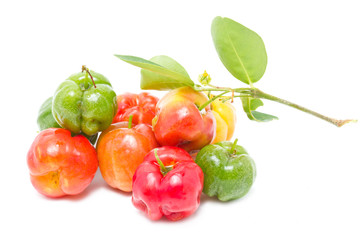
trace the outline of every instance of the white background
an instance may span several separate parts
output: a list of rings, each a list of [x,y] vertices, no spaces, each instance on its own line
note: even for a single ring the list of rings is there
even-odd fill
[[[1,125],[2,129],[0,179],[1,188],[0,207],[0,239],[19,239],[23,236],[29,239],[182,239],[189,238],[248,239],[363,239],[363,156],[362,152],[363,120],[362,96],[363,16],[360,1],[170,1],[40,1],[0,1]],[[218,59],[210,34],[210,25],[213,18],[218,15],[231,18],[256,31],[264,39],[269,59],[265,75],[255,86],[267,92],[292,101],[332,117],[360,119],[357,123],[339,128],[306,114],[279,104],[266,101],[261,110],[278,116],[280,120],[267,123],[257,123],[248,120],[242,110],[239,101],[234,102],[239,117],[235,136],[255,160],[257,167],[257,179],[248,195],[241,199],[225,203],[202,196],[200,207],[194,215],[180,222],[150,221],[132,205],[130,195],[109,188],[98,173],[88,189],[78,196],[53,200],[42,196],[31,186],[26,163],[26,154],[37,132],[36,118],[38,110],[43,101],[54,93],[57,86],[71,74],[80,71],[83,64],[109,78],[118,94],[125,92],[139,92],[139,69],[117,59],[113,54],[128,54],[148,58],[162,54],[169,55],[183,65],[194,80],[205,69],[212,75],[214,85],[238,87],[242,84],[231,76]],[[165,92],[153,92],[160,98]]]

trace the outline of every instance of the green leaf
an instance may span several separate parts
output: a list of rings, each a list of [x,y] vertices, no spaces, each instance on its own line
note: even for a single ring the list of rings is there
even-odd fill
[[[251,111],[251,112],[255,119],[254,120],[262,122],[266,122],[274,120],[278,120],[278,117],[268,114],[256,111]]]
[[[255,110],[259,107],[264,105],[261,99],[255,98],[250,98],[250,108],[251,110]]]
[[[137,66],[141,68],[145,68],[151,70],[155,69],[156,70],[159,68],[163,68],[163,67],[153,62],[139,57],[127,55],[114,55],[117,57],[122,60],[135,66]]]
[[[252,120],[260,122],[265,122],[273,120],[278,119],[277,117],[272,115],[263,113],[256,111],[255,111],[258,107],[263,106],[263,103],[261,99],[249,97],[241,97],[241,99],[244,111],[245,111],[249,119]]]
[[[211,31],[214,44],[220,59],[224,65],[233,76],[243,82],[250,85],[258,81],[264,74],[267,64],[267,56],[264,44],[262,39],[258,34],[242,25],[228,18],[216,17],[212,23]]]
[[[156,56],[149,60],[133,56],[121,55],[114,55],[124,61],[138,67],[142,68],[141,75],[140,88],[146,90],[168,90],[184,86],[194,86],[194,82],[190,78],[186,71],[178,62],[173,59],[169,57],[164,55]]]
[[[173,59],[169,57],[164,55],[156,56],[149,60],[160,65],[169,70],[169,72],[173,72],[173,75],[162,74],[155,72],[143,69],[141,71],[141,81],[140,85],[141,89],[167,90],[168,90],[185,86],[194,86],[194,82],[190,78],[186,71],[178,62]]]

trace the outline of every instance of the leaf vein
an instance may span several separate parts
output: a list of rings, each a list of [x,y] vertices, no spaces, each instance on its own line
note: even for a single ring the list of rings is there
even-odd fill
[[[227,33],[228,39],[231,44],[232,48],[234,52],[246,75],[249,83],[251,85],[252,83],[248,73],[245,67],[243,62],[237,53],[237,51],[231,38],[228,29],[225,25],[224,19],[223,22],[222,20],[225,29],[227,29],[226,31]]]

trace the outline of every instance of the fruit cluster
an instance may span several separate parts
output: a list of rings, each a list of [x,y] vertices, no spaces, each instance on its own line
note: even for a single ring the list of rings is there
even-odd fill
[[[242,147],[227,141],[232,138],[236,121],[235,108],[228,102],[218,98],[200,110],[200,106],[209,101],[211,96],[197,91],[190,87],[181,87],[170,91],[160,99],[145,92],[139,94],[125,93],[117,96],[107,78],[84,67],[82,72],[72,75],[61,84],[55,92],[54,96],[46,100],[40,109],[37,121],[41,131],[35,139],[28,152],[27,159],[32,184],[38,192],[49,197],[59,197],[81,193],[91,182],[98,168],[108,185],[125,192],[132,192],[132,204],[143,212],[152,220],[157,220],[163,216],[173,221],[181,219],[195,212],[199,205],[202,191],[209,196],[216,196],[223,201],[239,198],[246,194],[252,185],[256,174],[254,162]]]
[[[262,38],[255,32],[228,18],[216,17],[212,23],[211,33],[218,56],[231,75],[248,86],[236,88],[213,86],[209,75],[205,72],[199,76],[199,83],[194,82],[182,65],[170,57],[163,55],[153,57],[149,60],[129,55],[115,55],[120,59],[141,69],[140,88],[144,90],[169,90],[160,100],[146,92],[138,94],[127,93],[117,96],[108,80],[102,75],[83,67],[82,72],[72,75],[59,86],[53,97],[46,100],[39,111],[38,124],[41,131],[34,141],[28,153],[27,159],[33,186],[41,193],[50,197],[79,194],[90,184],[99,166],[103,178],[112,187],[127,192],[132,192],[132,203],[151,219],[156,220],[164,216],[171,220],[179,220],[195,212],[199,205],[202,190],[207,196],[215,196],[222,201],[226,201],[242,197],[249,191],[255,179],[256,173],[255,163],[243,147],[237,145],[237,141],[228,142],[232,138],[236,122],[235,110],[231,103],[235,97],[241,100],[243,110],[251,121],[264,122],[275,120],[276,116],[257,111],[263,104],[262,98],[283,104],[312,115],[339,127],[356,120],[349,119],[341,120],[328,117],[299,105],[264,92],[253,86],[263,77],[267,64],[267,55]]]

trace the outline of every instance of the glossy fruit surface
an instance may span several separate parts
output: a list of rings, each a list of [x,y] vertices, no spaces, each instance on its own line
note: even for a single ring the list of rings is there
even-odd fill
[[[109,127],[116,113],[117,109],[116,95],[110,83],[107,78],[100,74],[92,71],[89,72],[93,78],[95,85],[93,84],[92,79],[86,71],[78,73],[72,75],[59,86],[54,95],[52,106],[53,116],[60,126],[67,129],[76,134],[83,133],[90,136]]]
[[[211,103],[211,109],[216,119],[216,135],[212,143],[212,144],[215,143],[223,141],[230,141],[233,136],[235,128],[236,122],[236,112],[234,107],[229,101],[223,102],[222,103],[222,99],[217,99]]]
[[[100,135],[97,145],[97,151],[100,170],[105,181],[112,187],[127,192],[132,191],[132,179],[137,167],[143,162],[145,156],[149,151],[158,146],[154,134],[150,125],[146,124],[139,124],[129,128],[128,122],[120,122],[113,124]]]
[[[135,207],[144,212],[149,219],[153,220],[157,220],[164,216],[168,219],[174,221],[179,220],[188,216],[195,212],[199,206],[200,202],[200,197],[203,187],[203,172],[186,151],[180,148],[165,146],[156,149],[156,155],[154,149],[147,154],[144,161],[137,169],[133,178],[133,188],[132,201]],[[160,161],[155,157],[157,155]],[[163,167],[166,171],[162,171]]]
[[[152,124],[152,120],[155,116],[155,108],[157,103],[159,99],[146,92],[143,92],[139,94],[125,93],[117,96],[117,100],[118,110],[116,115],[113,120],[113,123],[117,122],[128,121],[130,115],[133,115],[132,122],[135,124],[143,123],[151,125]]]
[[[52,101],[53,97],[50,97],[42,104],[38,114],[37,123],[40,131],[50,128],[61,128],[61,127],[57,122],[53,116],[52,111]],[[98,137],[98,133],[97,133],[93,135],[89,136],[83,133],[80,133],[84,136],[90,141],[93,146],[96,142]],[[72,132],[72,136],[78,135],[73,133]]]
[[[95,149],[83,135],[71,136],[71,132],[65,129],[57,128],[50,128],[40,132],[29,149],[27,156],[27,162],[30,173],[31,181],[38,192],[49,197],[59,197],[67,195],[75,195],[81,193],[91,182],[96,172],[98,165],[97,155]]]
[[[204,175],[204,187],[203,192],[209,196],[217,196],[220,201],[227,201],[243,197],[250,189],[256,177],[256,168],[253,160],[242,146],[237,145],[233,148],[233,143],[229,142],[220,142],[205,147],[198,153],[195,162],[202,168]]]
[[[216,122],[209,105],[200,111],[198,108],[209,100],[203,93],[196,91],[189,87],[182,87],[170,91],[160,99],[156,107],[156,115],[153,121],[153,127],[157,141],[163,146],[176,146],[185,149],[186,151],[197,150],[212,142],[215,136],[216,128]]]
[[[54,118],[52,112],[52,101],[53,97],[49,97],[41,106],[38,113],[37,123],[40,131],[41,131],[48,128],[61,128],[61,127]]]

